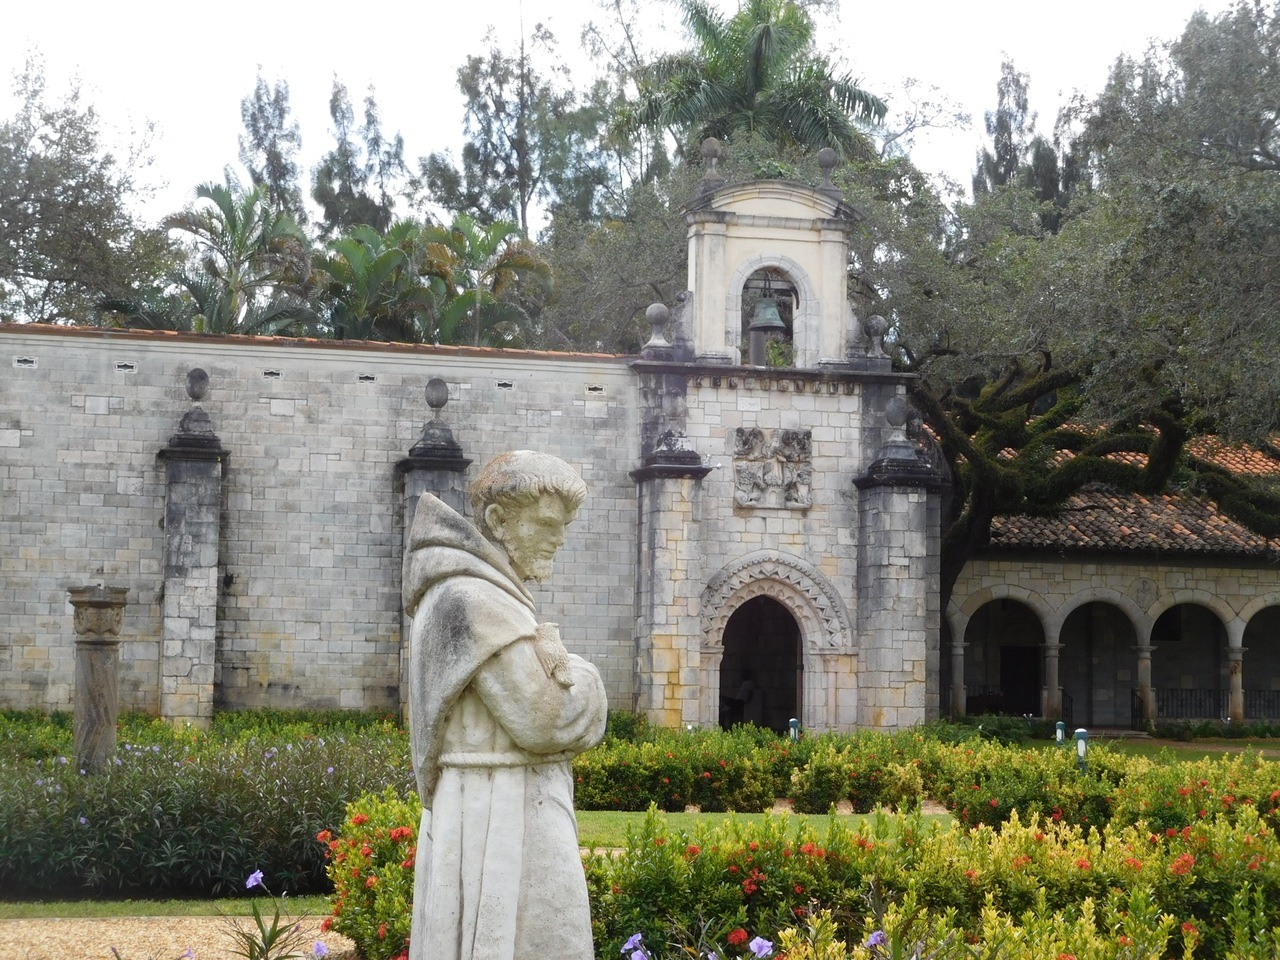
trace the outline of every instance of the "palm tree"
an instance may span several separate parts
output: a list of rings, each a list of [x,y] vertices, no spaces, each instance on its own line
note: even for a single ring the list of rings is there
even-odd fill
[[[837,75],[831,61],[813,50],[814,21],[792,0],[746,0],[735,15],[727,19],[702,0],[680,0],[685,22],[697,44],[696,50],[660,58],[641,81],[641,97],[620,119],[623,131],[667,130],[675,134],[682,155],[687,145],[712,137],[731,140],[735,134],[753,132],[778,145],[815,149],[831,146],[843,157],[873,155],[871,141],[860,125],[880,121],[886,112],[886,103],[861,88],[848,72]]]
[[[517,296],[525,280],[550,281],[550,266],[533,245],[524,238],[517,224],[501,220],[484,226],[466,214],[458,214],[448,228],[427,228],[433,242],[429,245],[427,269],[434,271],[449,287],[448,299],[440,313],[436,340],[441,343],[456,343],[468,336],[475,345],[511,345],[530,322],[528,310]]]
[[[324,279],[323,294],[328,304],[328,321],[331,332],[339,338],[409,342],[420,342],[432,336],[435,317],[448,288],[430,248],[435,235],[411,220],[397,222],[384,235],[369,226],[358,226],[329,244],[329,255],[317,266]]]
[[[191,328],[202,332],[276,333],[292,325],[313,323],[316,317],[303,296],[310,274],[310,247],[305,233],[289,214],[271,209],[265,186],[246,191],[228,181],[225,185],[206,183],[196,189],[197,204],[162,221],[162,227],[190,235],[194,262],[173,279],[196,303]]]

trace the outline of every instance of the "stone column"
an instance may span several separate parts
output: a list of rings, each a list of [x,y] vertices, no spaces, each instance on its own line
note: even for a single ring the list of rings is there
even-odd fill
[[[1056,626],[1051,637],[1046,634],[1046,641],[1044,645],[1044,671],[1045,683],[1042,689],[1041,708],[1042,717],[1046,720],[1060,719],[1062,714],[1062,691],[1059,674],[1059,662],[1062,645],[1058,640],[1058,634]]]
[[[945,481],[917,451],[904,429],[912,411],[904,397],[894,397],[886,406],[888,437],[867,472],[853,481],[858,489],[859,543],[857,585],[860,636],[858,725],[892,732],[937,718],[939,711],[939,654],[940,494],[946,487]]]
[[[396,464],[396,473],[403,478],[402,494],[402,549],[407,553],[418,500],[425,493],[433,494],[460,514],[467,514],[467,497],[465,473],[472,461],[464,456],[450,429],[442,419],[442,411],[449,398],[448,384],[442,378],[429,379],[425,391],[426,402],[433,413],[431,420],[425,423],[421,437],[409,451],[409,455]],[[400,671],[399,690],[402,720],[408,722],[409,686],[409,644],[411,621],[402,611]]]
[[[1228,644],[1227,650],[1229,674],[1228,700],[1227,713],[1233,724],[1246,721],[1245,712],[1243,682],[1243,656],[1246,650],[1243,646],[1243,637],[1246,625],[1243,620],[1236,618],[1226,624]]]
[[[1135,647],[1137,658],[1137,681],[1139,705],[1139,719],[1144,727],[1153,724],[1158,717],[1157,706],[1152,685],[1152,655],[1154,647],[1150,642],[1151,625],[1149,623],[1143,630],[1144,635]]]
[[[68,593],[74,609],[75,651],[74,748],[79,769],[89,773],[100,772],[109,765],[116,748],[118,709],[118,658],[119,636],[128,589],[99,585],[68,588]]]
[[[166,498],[164,524],[164,582],[163,586],[160,715],[175,723],[207,728],[212,722],[215,691],[217,611],[220,580],[219,559],[223,478],[228,454],[213,431],[209,415],[196,404],[182,418],[178,431],[157,454],[167,465]],[[187,393],[194,402],[204,399],[208,391],[208,375],[197,367],[187,375]]]

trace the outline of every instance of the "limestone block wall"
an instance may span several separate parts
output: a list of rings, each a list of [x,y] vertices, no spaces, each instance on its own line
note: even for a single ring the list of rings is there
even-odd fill
[[[216,652],[220,706],[396,708],[399,691],[401,498],[394,466],[415,443],[429,414],[424,386],[435,375],[450,383],[450,400],[443,415],[476,471],[492,454],[515,447],[546,450],[579,467],[591,492],[556,563],[559,576],[539,594],[541,615],[562,623],[567,646],[600,663],[612,701],[632,706],[635,487],[627,475],[639,447],[632,375],[616,358],[185,336],[131,332],[0,326],[0,694],[0,703],[13,707],[70,708],[73,638],[66,586],[100,580],[130,589],[121,638],[121,709],[158,709],[165,470],[157,455],[190,405],[183,388],[187,371],[201,366],[210,376],[210,393],[202,403],[225,450]]]
[[[851,600],[856,569],[857,522],[852,480],[861,464],[862,388],[857,381],[780,376],[706,376],[692,381],[689,389],[687,433],[692,444],[717,467],[702,481],[705,506],[701,546],[704,567],[708,576],[740,556],[766,548],[805,558]],[[812,443],[811,507],[804,509],[735,506],[734,431],[739,428],[810,430]],[[856,609],[849,609],[850,616],[856,621]]]

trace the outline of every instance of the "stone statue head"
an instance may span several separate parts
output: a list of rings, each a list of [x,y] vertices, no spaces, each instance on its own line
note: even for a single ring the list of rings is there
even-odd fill
[[[518,575],[525,580],[541,580],[549,576],[554,555],[564,541],[564,532],[586,496],[586,486],[576,472],[564,461],[551,455],[532,451],[513,451],[498,455],[484,467],[469,489],[475,522],[482,534],[505,551]]]

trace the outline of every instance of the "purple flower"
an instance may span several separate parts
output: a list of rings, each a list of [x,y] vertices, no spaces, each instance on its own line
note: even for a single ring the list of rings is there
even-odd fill
[[[877,930],[870,935],[864,944],[865,949],[884,945],[887,941],[887,936],[883,930]]]
[[[313,945],[313,953],[315,957],[326,957],[329,953],[328,947],[322,941],[316,941]]]
[[[80,816],[79,819],[79,823],[82,825],[87,825],[88,820],[84,816]]]
[[[773,943],[759,936],[758,936],[748,943],[748,949],[758,958],[764,958],[773,952]]]
[[[261,870],[256,870],[246,879],[246,889],[250,889],[256,886],[263,885],[263,874]]]
[[[181,956],[180,954],[180,960],[194,960],[196,955],[193,949],[189,945]]]
[[[627,953],[638,948],[642,941],[642,934],[638,932],[630,937],[623,945],[620,952]]]
[[[634,951],[630,954],[629,960],[650,960],[650,959],[646,952],[642,948]]]

